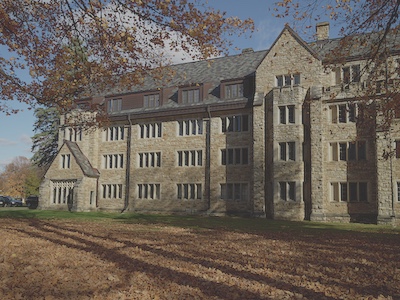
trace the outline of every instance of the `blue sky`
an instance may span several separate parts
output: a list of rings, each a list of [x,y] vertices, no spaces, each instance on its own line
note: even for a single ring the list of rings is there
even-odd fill
[[[238,38],[232,37],[235,46],[241,49],[246,48],[252,48],[256,50],[268,49],[273,42],[282,30],[284,25],[290,19],[278,19],[272,16],[273,12],[274,4],[277,0],[209,0],[209,6],[217,8],[226,11],[229,16],[237,16],[243,19],[248,18],[252,18],[255,23],[256,30],[251,37],[245,36]],[[14,157],[21,156],[31,158],[32,154],[30,150],[32,145],[30,138],[34,135],[33,129],[33,125],[35,121],[32,110],[28,110],[26,105],[16,103],[12,105],[24,110],[16,115],[7,116],[0,112],[0,172],[4,166],[12,161]],[[329,21],[323,19],[320,21]]]

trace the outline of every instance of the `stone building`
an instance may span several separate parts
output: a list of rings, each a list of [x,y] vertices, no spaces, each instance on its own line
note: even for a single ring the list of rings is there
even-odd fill
[[[360,108],[353,100],[355,92],[364,86],[363,76],[360,71],[365,62],[359,48],[351,52],[342,66],[330,67],[327,57],[339,43],[339,39],[329,39],[329,23],[317,24],[317,41],[307,44],[287,25],[268,50],[255,52],[248,48],[238,55],[175,65],[169,71],[176,75],[164,82],[148,78],[143,85],[89,100],[105,106],[110,116],[110,127],[85,132],[66,126],[61,118],[59,153],[46,174],[40,190],[41,209],[68,209],[76,211],[104,210],[201,214],[236,214],[293,220],[392,222],[400,212],[400,161],[397,157],[383,158],[381,154],[388,147],[395,147],[400,136],[400,124],[395,119],[390,130],[392,140],[388,140],[388,130],[363,132],[356,121]],[[398,53],[393,51],[390,57],[394,62]]]

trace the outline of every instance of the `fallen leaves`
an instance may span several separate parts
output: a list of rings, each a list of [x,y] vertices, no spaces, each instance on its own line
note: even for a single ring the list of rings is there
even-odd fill
[[[212,299],[396,299],[400,297],[400,239],[378,239],[355,233],[336,233],[328,231],[321,235],[310,235],[286,232],[279,232],[260,234],[240,233],[227,230],[195,230],[157,225],[127,224],[107,222],[91,222],[52,220],[0,219],[1,232],[0,247],[0,299]]]

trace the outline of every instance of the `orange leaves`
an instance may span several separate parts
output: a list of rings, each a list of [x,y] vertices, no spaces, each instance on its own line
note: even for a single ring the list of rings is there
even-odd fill
[[[161,224],[143,225],[138,219],[135,224],[106,221],[93,221],[21,219],[0,219],[2,234],[0,242],[0,293],[3,298],[98,299],[389,299],[397,297],[400,292],[398,281],[400,273],[399,241],[397,235],[381,235],[364,233],[323,230],[288,230],[247,233],[214,228],[193,230],[178,226],[171,227]]]
[[[0,79],[9,87],[0,91],[0,99],[15,99],[21,101],[36,101],[49,104],[72,103],[76,97],[87,96],[84,92],[90,87],[96,87],[96,94],[105,93],[110,87],[118,86],[120,76],[129,73],[145,73],[152,67],[163,65],[175,51],[184,52],[193,59],[201,59],[214,55],[220,51],[226,51],[231,43],[225,37],[224,32],[239,34],[252,28],[251,21],[225,18],[224,14],[207,7],[205,1],[171,0],[167,1],[149,0],[113,0],[109,1],[89,0],[46,1],[21,1],[5,0],[0,2],[0,39],[16,59],[30,69],[18,78],[19,72],[9,69],[13,66],[11,61],[1,63]],[[69,47],[75,48],[74,44],[78,39],[80,51],[64,51]],[[75,83],[67,92],[65,81]],[[82,61],[82,52],[85,54],[84,62],[77,66],[77,61]],[[59,97],[66,97],[67,101],[60,101]],[[130,85],[139,84],[133,80]],[[79,69],[72,72],[72,67]]]

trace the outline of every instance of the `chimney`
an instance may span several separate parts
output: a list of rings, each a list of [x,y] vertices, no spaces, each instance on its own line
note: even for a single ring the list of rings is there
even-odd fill
[[[242,54],[251,53],[255,52],[254,51],[253,48],[246,48],[242,50]]]
[[[321,22],[316,25],[316,33],[317,39],[318,41],[323,40],[329,39],[329,22]]]

